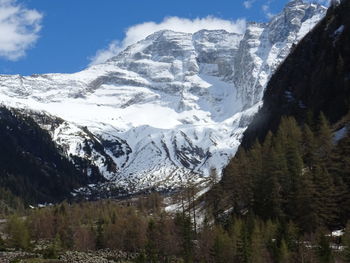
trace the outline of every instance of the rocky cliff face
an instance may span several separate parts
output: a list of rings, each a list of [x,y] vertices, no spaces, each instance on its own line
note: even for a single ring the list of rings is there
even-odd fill
[[[270,80],[264,96],[264,105],[257,115],[245,133],[243,141],[243,146],[248,147],[258,138],[263,139],[269,130],[276,130],[282,115],[292,115],[301,123],[310,118],[310,114],[318,116],[321,111],[325,114],[332,123],[336,122],[349,112],[350,104],[350,19],[349,15],[350,9],[350,0],[344,0],[342,1],[333,1],[333,5],[328,10],[327,15],[294,49]]]
[[[324,7],[312,4],[305,4],[300,1],[291,1],[282,12],[266,24],[249,23],[245,33],[241,35],[219,30],[211,31],[203,30],[193,34],[168,31],[160,31],[129,47],[117,56],[104,63],[74,74],[52,74],[29,76],[0,76],[0,98],[3,104],[33,111],[46,112],[53,116],[59,116],[63,121],[57,125],[53,125],[48,122],[39,124],[49,131],[54,141],[61,146],[67,156],[73,161],[75,157],[84,158],[92,165],[97,166],[109,183],[97,186],[107,189],[124,189],[129,192],[135,192],[147,189],[173,189],[189,181],[200,182],[205,181],[212,167],[220,171],[236,151],[244,131],[261,104],[262,95],[267,82],[272,74],[289,53],[290,49],[322,18],[326,11]]]
[[[233,75],[233,81],[238,90],[239,94],[243,99],[245,107],[249,107],[261,101],[266,85],[272,74],[289,53],[293,45],[297,44],[302,37],[311,30],[320,19],[324,16],[325,8],[321,6],[312,4],[307,4],[299,0],[289,2],[282,13],[273,18],[269,24],[261,24],[253,23],[249,24],[234,61],[236,70]]]
[[[94,181],[103,181],[103,177],[96,171],[88,177],[86,171],[82,169],[87,160],[75,158],[76,165],[74,165],[64,156],[53,142],[48,132],[37,125],[38,120],[44,122],[48,120],[46,115],[35,114],[36,121],[26,113],[18,110],[10,110],[0,106],[0,189],[4,188],[9,190],[15,195],[22,198],[27,204],[51,202],[56,202],[69,198],[71,192],[78,187],[83,186]],[[57,119],[50,119],[51,125],[58,125],[61,120]]]

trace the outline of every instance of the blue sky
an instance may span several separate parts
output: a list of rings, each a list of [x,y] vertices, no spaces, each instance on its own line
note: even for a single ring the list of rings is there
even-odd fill
[[[178,17],[171,22],[183,27],[194,27],[208,23],[220,24],[240,27],[243,18],[248,21],[267,21],[269,15],[280,12],[288,0],[178,0],[174,1],[164,0],[130,0],[126,1],[112,0],[0,0],[0,74],[17,74],[28,75],[36,73],[49,73],[53,72],[66,73],[75,72],[86,68],[95,58],[95,62],[102,59],[100,55],[107,56],[112,52],[117,52],[120,48],[137,40],[144,33],[155,28],[162,28],[170,23],[166,18]],[[143,24],[147,22],[155,22],[153,23]],[[132,30],[128,30],[131,26]]]

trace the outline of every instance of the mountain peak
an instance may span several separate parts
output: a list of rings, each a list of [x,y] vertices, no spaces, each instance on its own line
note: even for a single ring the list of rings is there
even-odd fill
[[[292,0],[286,4],[286,7],[291,7],[299,5],[303,5],[306,3],[302,0]]]
[[[160,30],[153,33],[144,39],[147,40],[154,40],[159,38],[163,38],[166,39],[170,37],[179,36],[186,36],[191,34],[183,32],[182,32],[170,30],[168,29],[163,29],[165,30]]]
[[[188,180],[202,181],[212,167],[220,171],[235,152],[240,142],[243,132],[259,107],[266,84],[278,66],[287,56],[293,44],[297,42],[323,17],[319,10],[311,9],[306,12],[307,5],[279,15],[269,23],[255,24],[251,23],[244,34],[231,33],[223,30],[201,30],[192,34],[165,30],[161,30],[130,46],[106,63],[93,66],[81,72],[73,74],[54,74],[20,78],[11,76],[0,76],[1,98],[4,104],[46,112],[65,120],[61,125],[48,127],[53,138],[66,152],[67,156],[77,156],[88,159],[99,168],[104,177],[121,187],[133,192],[151,187],[167,189],[177,187]]]
[[[321,10],[326,10],[327,8],[323,5],[319,3],[315,2],[315,3],[310,2],[306,2],[302,0],[293,0],[289,2],[288,2],[285,7],[283,11],[284,12],[288,11],[289,10],[296,10],[300,8],[305,10],[306,9],[311,8],[309,7],[315,8]]]

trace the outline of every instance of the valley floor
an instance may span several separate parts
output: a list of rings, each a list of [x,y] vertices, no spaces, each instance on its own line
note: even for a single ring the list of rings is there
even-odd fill
[[[88,252],[68,251],[61,254],[55,259],[45,259],[42,254],[36,253],[31,253],[20,251],[4,252],[0,252],[0,263],[11,263],[15,262],[28,263],[78,263],[82,262],[87,263],[122,263],[135,262],[136,254],[132,254],[119,251],[107,250],[99,250],[101,251]]]

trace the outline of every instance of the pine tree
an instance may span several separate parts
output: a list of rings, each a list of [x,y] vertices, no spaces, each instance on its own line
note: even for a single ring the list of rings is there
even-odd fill
[[[300,228],[292,221],[290,221],[287,225],[287,229],[286,234],[284,239],[285,239],[288,249],[292,252],[296,252],[300,243]]]
[[[340,222],[344,225],[350,217],[350,136],[347,135],[337,143],[336,147],[333,151],[331,155],[331,159],[327,166],[329,172],[334,180],[335,189],[338,209],[339,211]]]
[[[158,250],[156,242],[157,240],[156,229],[156,225],[154,221],[152,220],[151,220],[148,225],[147,234],[146,254],[147,258],[147,262],[154,263],[158,262],[157,258],[158,254]]]
[[[48,248],[44,251],[43,256],[46,259],[57,259],[58,257],[58,253],[61,249],[62,247],[62,243],[60,238],[58,234]]]
[[[309,170],[312,170],[316,162],[316,156],[317,146],[316,142],[315,137],[309,126],[306,123],[303,128],[303,157],[304,163]]]
[[[211,261],[213,256],[213,252],[212,250],[214,246],[215,234],[215,228],[210,225],[209,224],[207,218],[205,218],[202,227],[201,231],[199,233],[198,243],[198,247],[196,253],[196,259],[200,262],[209,262]],[[232,249],[231,247],[232,253],[234,253],[233,247]],[[226,232],[229,233],[229,231]]]
[[[255,165],[250,165],[249,170],[249,177],[251,177],[253,181],[253,184],[257,182],[261,175],[263,170],[263,152],[261,144],[257,141],[256,141],[251,148],[248,153],[249,163],[250,163]]]
[[[299,183],[303,168],[302,151],[302,134],[300,129],[295,119],[291,117],[284,117],[282,119],[276,135],[275,142],[276,147],[280,156],[284,155],[285,160],[287,165],[287,170],[282,172],[285,173],[282,175],[280,180],[283,187],[283,197],[285,205],[285,212],[289,217],[294,218],[295,216],[296,203],[295,202],[296,197]]]
[[[328,121],[323,113],[321,112],[319,117],[317,131],[318,157],[321,163],[326,164],[330,159],[333,146],[332,138],[333,138],[331,129]]]
[[[262,160],[261,168],[259,168],[259,173],[254,175],[254,212],[258,215],[262,217],[263,219],[276,218],[283,216],[282,205],[281,189],[280,181],[284,174],[286,166],[283,166],[286,164],[281,153],[276,151],[274,145],[273,137],[272,133],[268,133],[265,140],[261,150],[264,154]],[[255,160],[259,158],[255,158],[253,162],[249,165],[252,167],[255,167]]]
[[[326,235],[324,231],[320,230],[318,233],[319,237],[318,236],[317,253],[318,259],[320,263],[332,263],[334,260],[332,252],[332,249],[330,245],[330,240],[329,236]]]
[[[216,231],[216,236],[214,241],[213,250],[213,254],[214,262],[221,263],[232,262],[234,259],[234,254],[232,248],[232,241],[229,236],[227,232],[222,229],[221,227],[217,227]]]
[[[342,253],[343,258],[345,262],[350,262],[350,221],[346,224],[345,233],[343,237],[342,238],[342,244],[344,247],[344,249]]]
[[[175,224],[179,227],[181,235],[182,251],[182,256],[183,258],[185,263],[188,263],[193,262],[194,251],[193,242],[194,233],[193,228],[192,222],[190,217],[183,213],[181,214],[177,214],[175,220]]]
[[[291,138],[288,143],[286,152],[286,156],[288,168],[288,174],[291,183],[289,193],[287,199],[287,213],[291,218],[295,218],[295,213],[297,204],[296,203],[296,199],[298,192],[298,187],[299,187],[302,174],[303,167],[303,163],[301,154],[299,151],[299,147],[292,141],[293,139]]]
[[[232,251],[235,258],[239,257],[238,256],[238,251],[239,243],[241,242],[240,239],[243,227],[243,223],[241,219],[234,218],[234,220],[233,221],[229,227],[228,231],[230,238],[232,242]]]
[[[251,256],[252,252],[251,249],[251,245],[249,237],[249,231],[247,228],[246,224],[244,224],[241,230],[241,232],[238,238],[237,243],[237,253],[236,258],[238,262],[243,263],[247,263],[251,262]]]
[[[297,122],[296,122],[295,118],[291,117],[283,117],[279,126],[276,136],[277,139],[282,145],[286,149],[287,145],[292,143],[297,146],[297,147],[301,147],[302,139],[302,133],[300,128]],[[298,149],[300,152],[300,148]]]
[[[291,259],[291,254],[286,243],[284,239],[282,239],[279,249],[278,260],[278,262],[283,263],[289,263]]]
[[[27,225],[26,225],[24,220],[16,215],[13,215],[9,217],[7,222],[6,231],[9,236],[8,242],[10,247],[24,249],[28,249],[30,240],[29,231]]]
[[[315,120],[314,113],[310,110],[309,109],[306,113],[305,119],[305,123],[312,131],[315,130],[316,125]]]
[[[5,242],[0,234],[0,251],[4,251],[6,249]]]
[[[96,247],[97,249],[101,249],[104,248],[104,221],[101,217],[97,222],[96,239]]]
[[[279,165],[277,156],[273,148],[267,153],[268,157],[264,166],[263,173],[258,183],[255,187],[255,194],[256,192],[255,201],[255,207],[254,211],[260,216],[264,219],[274,219],[279,218],[283,216],[281,205],[282,201],[281,193],[281,187],[277,178],[281,176],[281,172],[279,169]]]
[[[288,199],[291,191],[292,185],[292,179],[289,174],[285,150],[283,147],[282,142],[277,138],[275,138],[274,149],[275,156],[274,165],[274,169],[273,174],[274,172],[278,180],[280,187],[279,194],[280,192],[281,199],[281,203],[280,205],[283,212],[282,216],[286,216],[285,215],[286,208],[288,204]]]
[[[282,192],[282,188],[280,184],[280,179],[281,181],[286,171],[285,168],[286,168],[283,164],[283,159],[280,164],[281,158],[278,154],[273,148],[270,155],[270,164],[267,170],[269,177],[266,183],[270,185],[269,194],[270,197],[268,202],[269,202],[271,214],[271,218],[281,218],[285,216],[282,209],[282,201],[283,203],[281,192]]]
[[[309,233],[313,232],[317,226],[318,222],[318,215],[317,204],[315,199],[316,195],[315,188],[310,172],[308,171],[301,176],[299,184],[297,190],[295,203],[296,203],[295,217],[295,221],[298,225],[304,232]]]
[[[221,185],[229,193],[231,202],[231,206],[233,207],[235,212],[239,214],[242,210],[249,209],[251,205],[253,197],[252,182],[252,178],[249,174],[250,164],[248,156],[244,150],[239,150],[235,158],[231,161],[229,165],[225,170],[226,178]],[[222,194],[216,197],[219,199],[215,202],[219,202],[222,198]]]
[[[316,166],[314,173],[315,197],[314,199],[318,218],[318,226],[332,226],[336,222],[337,218],[337,212],[335,200],[335,190],[332,178],[329,174],[326,168],[318,166]]]
[[[264,242],[264,241],[260,225],[261,224],[255,223],[254,229],[253,229],[251,237],[251,252],[252,250],[251,262],[257,263],[261,263],[268,262],[268,254],[266,246]]]
[[[262,232],[263,236],[264,243],[267,244],[271,244],[275,239],[277,231],[277,225],[274,221],[270,220],[267,220],[265,224]]]

